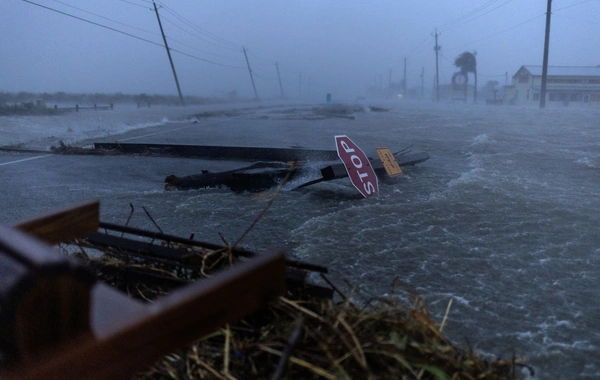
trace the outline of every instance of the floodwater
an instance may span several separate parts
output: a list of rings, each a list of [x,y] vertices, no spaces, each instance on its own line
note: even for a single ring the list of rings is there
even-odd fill
[[[391,111],[357,113],[354,120],[344,119],[311,120],[290,117],[293,106],[248,108],[238,116],[192,119],[192,108],[139,110],[135,109],[35,118],[0,118],[0,145],[46,148],[60,140],[86,145],[95,137],[138,142],[161,142],[288,147],[293,145],[334,150],[334,135],[345,134],[365,150],[385,145],[395,151],[411,146],[429,152],[430,160],[409,169],[392,184],[380,184],[380,196],[364,200],[347,179],[318,184],[299,191],[284,191],[318,174],[319,162],[308,176],[286,187],[254,229],[244,239],[240,245],[256,251],[283,246],[295,258],[330,267],[331,278],[344,288],[344,278],[367,294],[378,296],[390,294],[394,279],[422,295],[433,314],[441,319],[449,301],[453,299],[445,331],[458,346],[473,348],[494,357],[525,356],[539,379],[600,378],[600,163],[600,109],[537,109],[456,104],[444,105],[398,103],[385,105]],[[269,200],[219,189],[168,192],[163,189],[164,176],[195,174],[202,169],[225,170],[233,163],[171,158],[52,156],[0,167],[3,180],[9,176],[33,184],[26,192],[31,199],[71,201],[98,197],[102,202],[102,220],[124,224],[132,203],[137,209],[132,225],[153,228],[140,208],[146,207],[164,231],[211,242],[235,241],[261,212]],[[52,184],[51,171],[60,172],[61,184]],[[94,170],[107,174],[102,181],[93,181]],[[1,201],[3,211],[11,208],[9,201]],[[10,216],[27,217],[11,209]]]

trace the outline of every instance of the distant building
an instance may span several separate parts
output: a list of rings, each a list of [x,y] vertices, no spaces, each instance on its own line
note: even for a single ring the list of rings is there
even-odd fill
[[[600,65],[598,66],[548,66],[546,89],[546,106],[593,106],[600,107]],[[509,104],[530,105],[536,105],[540,102],[542,78],[542,66],[523,65],[512,78],[512,86],[506,86],[505,103]]]

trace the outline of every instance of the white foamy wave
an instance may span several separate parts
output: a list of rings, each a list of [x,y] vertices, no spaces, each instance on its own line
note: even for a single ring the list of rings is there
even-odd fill
[[[560,342],[553,342],[546,346],[549,352],[554,352],[554,349],[558,349],[558,353],[564,351],[564,349],[573,350],[595,351],[597,347],[586,340],[582,340],[580,341],[570,342],[566,343]]]
[[[586,167],[595,169],[600,168],[600,160],[589,157],[585,157],[574,161],[578,164],[580,164],[586,166]]]
[[[37,146],[45,150],[50,150],[52,146],[54,146],[61,141],[67,145],[75,145],[83,141],[98,138],[103,138],[109,136],[119,136],[133,130],[155,127],[166,124],[163,122],[146,122],[132,125],[127,123],[119,123],[111,125],[108,125],[104,128],[87,130],[84,128],[79,128],[76,130],[69,128],[66,133],[56,133],[51,136],[38,138],[22,142],[22,144]]]
[[[581,374],[581,377],[598,378],[600,378],[600,370],[596,364],[592,363],[585,365],[584,370]]]
[[[142,129],[160,126],[169,123],[169,119],[165,118],[160,122],[146,122],[133,125],[128,124],[126,125],[115,126],[109,130],[104,130],[104,135],[95,135],[87,137],[88,138],[101,137],[111,135],[121,135],[129,131],[138,129]]]
[[[472,143],[471,146],[474,146],[487,143],[490,142],[490,138],[489,138],[488,134],[482,134],[480,135],[479,135],[474,138]]]
[[[448,187],[451,188],[464,185],[483,181],[483,174],[485,171],[485,169],[479,168],[474,169],[463,173],[457,178],[452,180],[448,183]]]
[[[477,154],[471,154],[468,158],[469,166],[475,168],[479,168],[483,166],[483,160],[481,156]]]
[[[469,306],[470,304],[470,302],[465,298],[459,296],[453,295],[454,300],[458,303],[462,305]]]
[[[66,144],[75,144],[84,140],[116,135],[120,135],[132,130],[153,127],[175,122],[189,115],[190,110],[182,108],[156,107],[148,109],[140,109],[126,105],[116,105],[114,110],[83,110],[79,112],[68,112],[56,115],[28,116],[6,116],[0,117],[0,146],[16,146],[37,149],[48,149],[60,141]]]
[[[538,335],[540,335],[540,333],[534,333],[530,331],[527,331],[523,332],[519,332],[515,334],[518,340],[531,340]]]

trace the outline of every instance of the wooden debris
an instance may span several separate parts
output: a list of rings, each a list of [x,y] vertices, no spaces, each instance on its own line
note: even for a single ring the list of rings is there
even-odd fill
[[[22,379],[127,379],[137,370],[182,345],[194,341],[231,321],[235,321],[249,312],[265,306],[267,302],[277,296],[283,288],[283,253],[271,252],[235,266],[217,276],[195,283],[156,301],[151,305],[138,309],[133,309],[137,315],[124,315],[124,308],[114,308],[114,293],[105,295],[113,304],[109,314],[96,315],[94,320],[113,317],[114,323],[97,325],[95,329],[96,335],[93,339],[82,339],[35,361],[26,367],[19,367],[7,378]]]
[[[15,225],[16,228],[28,234],[44,241],[50,244],[55,244],[80,238],[98,230],[99,224],[99,201],[90,201],[48,214],[35,219],[21,222]]]
[[[381,107],[373,106],[369,106],[369,110],[372,112],[388,112],[389,110],[389,109]]]
[[[141,303],[96,280],[94,276],[72,257],[63,255],[35,238],[15,229],[0,225],[0,331],[0,365],[5,379],[127,379],[136,371],[167,353],[264,306],[283,292],[285,287],[285,260],[283,252],[268,252],[221,266],[217,269],[213,263],[210,277],[172,291],[168,296],[156,299],[151,305]],[[88,202],[82,205],[57,212],[17,225],[22,228],[50,241],[77,238],[98,227],[98,202]],[[155,281],[155,276],[147,276],[146,280]]]
[[[288,267],[286,296],[272,303],[268,307],[230,325],[228,329],[207,336],[185,350],[179,350],[138,374],[138,379],[160,379],[167,377],[175,379],[214,378],[217,373],[225,379],[225,373],[217,370],[223,367],[226,352],[222,349],[225,339],[229,339],[228,375],[234,378],[268,379],[273,378],[365,378],[396,379],[402,378],[439,379],[514,379],[513,372],[515,367],[527,367],[521,359],[512,358],[492,360],[476,354],[470,348],[464,349],[456,346],[441,333],[447,317],[441,325],[432,320],[422,298],[409,294],[415,301],[401,304],[398,298],[388,298],[362,303],[360,294],[347,295],[325,278],[327,284],[318,287],[330,289],[329,298],[334,291],[339,294],[339,301],[290,287],[290,272]],[[115,262],[118,256],[108,253],[113,259],[91,265],[99,276],[142,300],[157,297],[181,285],[133,275],[129,270],[152,267],[160,275],[189,282],[190,272],[179,272],[159,264],[142,263],[122,257]],[[211,272],[222,265],[229,265],[239,259],[225,248],[220,251],[194,251],[195,260],[203,263],[203,267],[195,272],[197,276],[210,276]],[[119,267],[121,272],[106,271],[107,267]],[[282,361],[289,362],[282,373]],[[398,295],[398,290],[389,293]],[[302,315],[302,324],[297,322]],[[306,290],[306,279],[302,277]]]
[[[8,307],[5,300],[26,298],[0,295],[3,339],[0,352],[10,358],[6,337],[16,336],[13,331],[26,332],[25,345],[14,344],[18,349],[17,366],[2,376],[7,379],[125,379],[137,372],[134,378],[145,379],[245,378],[262,379],[296,378],[459,379],[515,379],[518,368],[532,369],[515,357],[493,360],[456,346],[441,333],[451,309],[449,305],[441,325],[432,320],[422,298],[411,294],[413,302],[400,304],[399,298],[363,299],[360,294],[346,294],[324,276],[320,267],[285,259],[282,253],[257,254],[232,246],[223,247],[124,226],[99,223],[101,230],[78,241],[81,257],[102,283],[74,276],[75,282],[61,284],[42,281],[26,308]],[[47,267],[51,275],[60,264],[79,270],[70,258],[58,256],[44,245],[13,229],[0,226],[0,251],[23,268],[16,275],[28,274],[31,269]],[[306,268],[319,271],[327,285],[317,285],[326,297],[307,290]],[[39,271],[33,271],[28,280],[35,284],[44,278]],[[58,340],[49,339],[44,329],[61,333]],[[33,231],[45,231],[39,220],[29,225]],[[7,315],[20,326],[7,330]],[[40,305],[63,311],[40,311],[32,307]],[[85,253],[90,247],[105,253],[101,256]],[[18,294],[9,283],[6,294]],[[168,352],[172,352],[153,364],[141,369]],[[290,277],[303,285],[291,286]],[[117,234],[136,235],[135,239]],[[22,313],[6,314],[11,309]],[[127,291],[128,297],[115,288]],[[56,318],[47,320],[48,313]]]
[[[40,353],[70,341],[82,335],[89,335],[91,331],[90,322],[90,291],[95,279],[71,258],[61,255],[44,244],[15,229],[0,225],[0,365],[5,367],[34,361]]]

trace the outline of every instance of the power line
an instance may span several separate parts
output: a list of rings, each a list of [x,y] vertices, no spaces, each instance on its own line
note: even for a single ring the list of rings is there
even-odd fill
[[[278,79],[275,77],[270,77],[266,75],[259,75],[256,70],[257,69],[253,69],[252,71],[254,75],[261,79],[271,81],[275,81]]]
[[[85,10],[74,6],[63,2],[59,0],[52,0],[58,3],[62,4],[66,6],[77,10],[109,21],[120,25],[124,26],[151,34],[159,36],[160,34],[150,31],[146,30],[130,25],[102,16],[95,13],[91,12]]]
[[[184,32],[198,39],[226,49],[233,50],[239,52],[239,46],[233,43],[219,37],[197,26],[164,5],[162,5],[165,10],[176,18],[185,25],[200,32],[204,35],[208,35],[220,41],[223,41],[237,47],[235,49],[217,44],[214,42],[201,37],[189,31],[163,15],[162,18]],[[230,65],[208,61],[208,62],[222,66],[234,68],[244,68],[240,66]],[[272,61],[268,61],[258,57],[249,50],[245,50],[257,59],[271,64]],[[231,58],[212,53],[207,53],[224,58],[231,59]],[[264,76],[261,76],[262,79],[271,79]],[[196,57],[196,59],[207,61],[203,59]],[[185,44],[179,41],[179,43]]]
[[[412,49],[408,55],[410,56],[417,52],[417,51],[425,45],[432,36],[429,34],[413,49]]]
[[[224,46],[217,43],[208,39],[202,37],[186,29],[179,25],[178,25],[173,21],[169,19],[170,24],[171,23],[181,30],[193,37],[201,41],[206,42],[213,45],[221,48],[235,51],[239,51],[239,47],[235,48],[235,49],[228,46]],[[186,22],[178,18],[178,16],[174,15],[177,19],[185,25],[187,25]],[[170,12],[165,8],[166,11],[172,14],[172,12]],[[163,18],[167,19],[164,15]]]
[[[582,4],[593,0],[585,0],[568,6],[567,6],[557,9],[554,10],[554,12],[555,12],[569,8]]]
[[[440,54],[442,57],[443,58],[447,61],[451,63],[453,65],[454,65],[454,61],[453,61],[445,56],[443,53],[440,53]]]
[[[259,57],[250,50],[248,49],[246,49],[247,52],[257,60],[264,62],[263,64],[265,65],[269,65],[269,66],[273,64],[273,60],[269,60],[262,58]]]
[[[589,23],[593,24],[600,25],[600,23],[588,20],[580,19],[560,14],[555,14],[553,11],[553,16],[557,16],[560,18],[564,18],[571,19],[576,21]]]
[[[174,21],[170,20],[163,15],[162,17],[169,22],[178,28],[196,38],[222,48],[239,52],[240,45],[218,36],[203,28],[195,24],[191,21],[178,13],[164,4],[159,2],[164,9],[185,25],[203,35],[211,38],[215,40],[214,42],[201,37],[191,32],[176,24]],[[253,56],[256,60],[261,61],[265,64],[271,65],[273,60],[268,60],[257,56],[250,50],[246,49],[246,52]],[[230,66],[232,67],[239,68],[238,66]],[[263,75],[262,79],[266,79]],[[221,45],[222,44],[226,44],[227,46]],[[217,56],[216,54],[212,54]]]
[[[225,64],[220,63],[202,58],[183,52],[172,48],[169,49],[172,51],[181,54],[194,59],[208,63],[219,66],[238,69],[244,69],[244,67]]]
[[[208,37],[212,38],[217,41],[223,44],[229,45],[228,47],[224,46],[220,46],[223,48],[233,49],[238,50],[241,45],[237,44],[215,35],[207,30],[202,28],[179,14],[165,5],[160,3],[165,10],[187,26]],[[216,43],[206,40],[207,42],[216,44]]]
[[[513,0],[509,0],[488,11],[484,13],[480,14],[473,18],[466,20],[463,22],[445,28],[443,31],[446,31],[457,27],[473,21],[490,13],[507,4]]]
[[[463,15],[453,20],[447,22],[439,26],[438,25],[438,29],[443,29],[448,27],[451,25],[458,23],[471,16],[475,14],[492,5],[499,0],[491,0],[486,3]]]
[[[140,40],[157,46],[164,47],[164,45],[123,31],[101,24],[76,16],[70,14],[65,12],[60,11],[56,9],[39,4],[29,0],[21,0],[24,2],[49,10],[72,18],[94,25],[131,37]],[[205,59],[174,49],[170,49],[171,51],[208,63],[224,67],[234,68],[239,69],[244,67],[224,64],[217,62]]]
[[[227,59],[231,59],[233,58],[229,57],[218,54],[205,51],[202,50],[178,40],[171,37],[169,37],[169,39],[187,47],[198,51],[203,53]],[[168,18],[163,15],[163,16],[160,17],[177,28],[187,33],[189,33],[189,32],[178,25]],[[192,36],[197,37],[193,35],[192,33]]]
[[[178,13],[164,4],[160,2],[158,3],[169,13],[185,25],[205,36],[212,38],[220,43],[229,45],[227,47],[201,37],[185,29],[163,15],[163,18],[181,30],[198,39],[212,44],[219,47],[239,52],[240,45],[218,36],[203,28],[195,24],[191,21]],[[273,62],[258,57],[250,50],[246,49],[246,52],[251,54],[256,59],[270,64]],[[218,64],[223,66],[235,68],[241,68],[243,67],[230,65]],[[262,79],[271,79],[264,76],[262,76]],[[212,54],[217,56],[216,54]]]
[[[133,5],[144,8],[149,10],[153,10],[143,5],[131,2],[131,1],[124,0],[120,0],[120,1]]]
[[[466,46],[469,46],[474,44],[485,40],[496,36],[514,29],[528,23],[537,19],[545,16],[545,14],[541,14],[525,21],[512,27],[503,30],[491,35],[489,35],[483,38],[473,42],[459,46],[450,48],[449,50],[460,49]]]
[[[110,30],[114,31],[145,42],[162,47],[163,45],[147,39],[142,38],[126,32],[121,31],[117,29],[101,24],[92,21],[60,11],[28,0],[22,0],[22,1],[60,14],[73,18]]]

